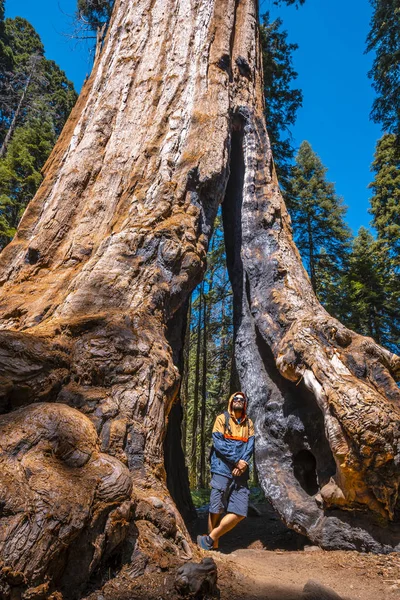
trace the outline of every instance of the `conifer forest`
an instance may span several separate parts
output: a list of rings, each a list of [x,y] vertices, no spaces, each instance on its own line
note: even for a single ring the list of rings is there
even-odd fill
[[[294,60],[299,48],[277,11],[290,6],[299,13],[314,0],[275,0],[273,12],[259,0],[77,0],[72,14],[75,43],[87,52],[91,70],[80,92],[49,53],[34,26],[23,16],[7,17],[8,0],[0,0],[0,600],[177,600],[181,598],[279,600],[393,600],[400,597],[400,0],[365,0],[372,14],[363,49],[373,65],[367,74],[375,96],[369,114],[381,133],[370,161],[369,224],[354,232],[347,219],[349,198],[341,198],[324,162],[307,138],[296,144],[292,132],[305,99]],[[249,516],[216,542],[207,515],[213,512],[210,495],[216,418],[227,410],[229,397],[240,390],[246,395],[246,415],[254,424],[255,453],[249,464]],[[235,439],[226,423],[223,438]]]

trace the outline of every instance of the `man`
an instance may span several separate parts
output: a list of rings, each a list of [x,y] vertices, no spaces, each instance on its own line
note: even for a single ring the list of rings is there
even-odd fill
[[[197,544],[204,550],[210,550],[218,548],[219,538],[232,529],[243,519],[247,516],[249,493],[248,485],[249,471],[248,467],[254,448],[254,425],[247,415],[247,400],[244,392],[237,392],[230,397],[227,411],[216,418],[212,433],[213,445],[211,456],[211,490],[208,527],[208,535],[201,535],[197,537]],[[222,517],[224,512],[228,513]]]

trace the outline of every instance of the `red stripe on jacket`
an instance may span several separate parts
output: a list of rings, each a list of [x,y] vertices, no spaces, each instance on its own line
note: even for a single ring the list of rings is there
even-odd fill
[[[227,434],[224,434],[224,438],[227,439],[235,440],[240,441],[247,442],[249,438],[247,437],[243,437],[235,436]]]

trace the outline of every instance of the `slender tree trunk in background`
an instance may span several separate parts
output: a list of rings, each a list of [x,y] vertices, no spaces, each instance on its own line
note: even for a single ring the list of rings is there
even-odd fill
[[[198,482],[198,469],[197,460],[198,456],[197,451],[197,438],[199,418],[199,410],[200,376],[201,350],[201,331],[203,307],[203,290],[204,284],[201,285],[199,295],[199,301],[198,316],[196,338],[196,351],[195,374],[194,392],[193,399],[192,427],[191,432],[191,446],[190,469],[190,485],[192,489],[196,487]]]
[[[31,68],[24,86],[23,91],[16,110],[14,113],[13,118],[7,132],[2,145],[0,149],[0,158],[4,157],[5,153],[17,126],[22,110],[25,104],[26,98],[32,79],[35,70],[37,65],[40,58],[39,56],[33,56]]]
[[[202,357],[202,380],[200,422],[200,473],[199,488],[205,488],[206,482],[206,458],[208,454],[207,449],[208,445],[206,439],[206,411],[207,389],[208,357],[209,328],[208,326],[211,317],[212,303],[212,296],[214,281],[214,277],[216,265],[213,264],[210,271],[207,291],[206,295],[204,291],[204,281],[202,285],[203,291],[203,334]],[[213,235],[210,251],[212,255],[215,248],[215,235]]]
[[[2,504],[0,527],[1,592],[4,599],[47,596],[53,590],[61,591],[65,599],[82,596],[90,577],[109,569],[107,565],[128,565],[131,573],[142,573],[148,560],[162,569],[190,551],[186,528],[166,486],[163,445],[168,424],[169,435],[180,440],[179,419],[167,422],[178,393],[187,298],[203,277],[209,240],[218,206],[223,200],[227,260],[234,293],[237,368],[256,428],[256,459],[261,486],[286,523],[326,548],[360,548],[382,552],[399,548],[399,396],[400,358],[338,324],[318,303],[291,237],[290,221],[277,182],[263,116],[262,72],[255,0],[136,0],[117,0],[101,54],[46,166],[45,180],[23,216],[16,237],[0,254],[0,409],[0,485]],[[182,460],[180,442],[174,449]]]
[[[207,389],[208,357],[208,344],[209,332],[208,323],[210,322],[211,312],[211,295],[213,290],[214,278],[214,273],[212,270],[208,287],[208,296],[210,299],[208,302],[205,294],[204,296],[203,323],[203,345],[202,368],[202,397],[200,419],[200,446],[201,450],[200,471],[200,478],[199,487],[204,489],[206,480],[206,466],[207,448],[208,446],[206,438],[206,411]],[[214,239],[213,239],[211,251],[214,249]]]
[[[223,384],[226,379],[225,370],[229,367],[224,359],[226,355],[227,349],[227,334],[225,326],[225,319],[226,319],[224,302],[222,302],[221,313],[221,321],[223,325],[221,332],[221,353],[223,358],[220,362],[220,366],[218,380],[219,387],[218,390],[218,400],[222,401],[223,388]]]
[[[187,414],[189,394],[189,367],[190,333],[192,302],[192,298],[190,295],[189,304],[187,317],[187,321],[184,346],[183,350],[184,354],[183,359],[184,363],[181,386],[181,402],[183,410],[182,433],[182,447],[185,453],[187,445]]]
[[[203,317],[203,325],[202,360],[201,394],[200,426],[200,459],[199,482],[199,488],[203,489],[205,486],[206,464],[206,446],[205,433],[206,411],[207,385],[207,355],[208,329],[207,325],[208,321],[208,304],[205,294],[202,302],[204,302]]]

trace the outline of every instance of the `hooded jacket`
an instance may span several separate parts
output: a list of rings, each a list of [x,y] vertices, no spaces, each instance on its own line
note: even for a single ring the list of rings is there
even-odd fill
[[[235,392],[229,399],[228,404],[229,420],[230,432],[225,428],[226,420],[224,412],[217,417],[212,431],[213,449],[211,455],[211,473],[218,474],[228,477],[232,477],[232,471],[239,460],[243,460],[249,464],[254,448],[254,428],[253,423],[247,414],[247,400],[245,399],[242,418],[239,423],[235,417],[232,407],[233,397],[239,392]],[[241,477],[247,481],[249,474],[248,468]]]

